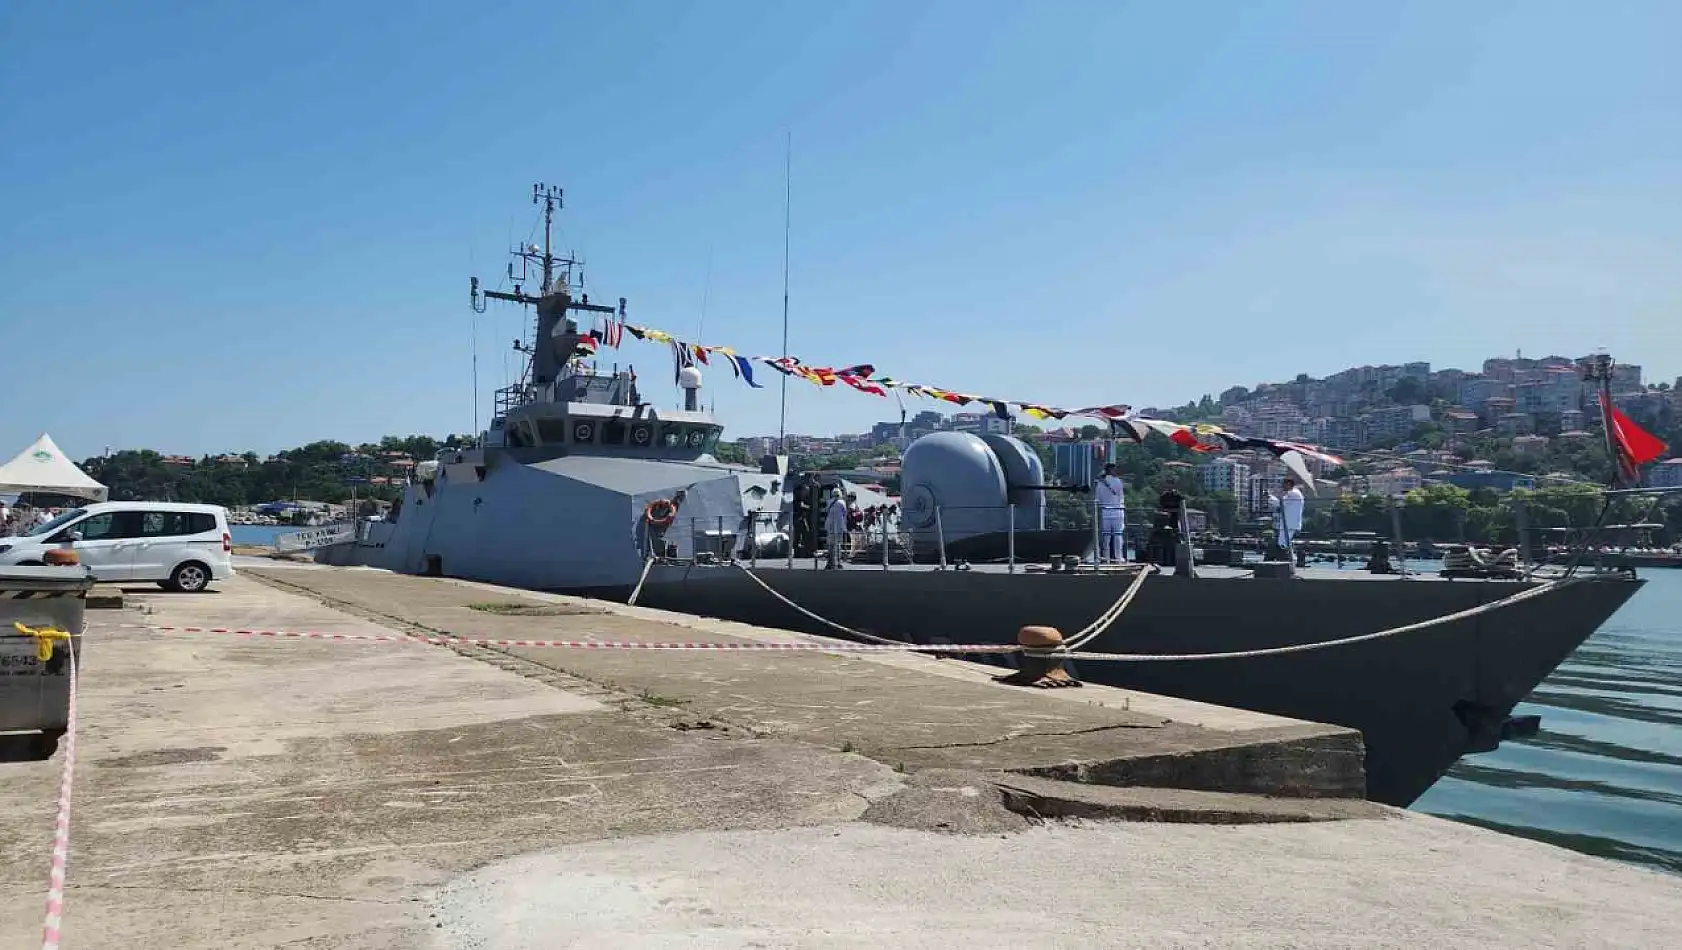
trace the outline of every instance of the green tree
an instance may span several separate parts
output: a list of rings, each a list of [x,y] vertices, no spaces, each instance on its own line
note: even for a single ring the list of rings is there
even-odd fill
[[[1409,491],[1404,497],[1404,534],[1408,537],[1437,540],[1458,540],[1468,520],[1469,494],[1466,490],[1452,485],[1432,484]]]
[[[1090,529],[1092,524],[1092,503],[1090,494],[1059,491],[1045,493],[1047,498],[1047,510],[1046,523],[1048,528],[1073,529]]]

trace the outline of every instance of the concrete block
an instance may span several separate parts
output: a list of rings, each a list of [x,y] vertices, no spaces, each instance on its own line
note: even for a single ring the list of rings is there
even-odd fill
[[[1003,793],[1005,805],[1013,811],[1045,818],[1071,818],[1204,824],[1240,824],[1329,821],[1356,818],[1384,818],[1401,814],[1397,809],[1364,800],[1284,797],[1171,788],[1099,786],[1018,775],[991,775],[988,779]]]

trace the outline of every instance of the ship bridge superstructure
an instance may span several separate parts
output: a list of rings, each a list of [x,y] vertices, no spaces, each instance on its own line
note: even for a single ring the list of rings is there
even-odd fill
[[[532,192],[544,215],[544,244],[514,251],[523,266],[508,268],[513,290],[484,290],[476,277],[471,282],[471,306],[482,313],[490,300],[514,303],[536,313],[524,339],[514,341],[524,363],[519,379],[496,391],[490,422],[472,448],[446,449],[416,467],[415,476],[384,522],[363,525],[357,547],[359,560],[398,571],[440,574],[541,589],[626,591],[644,574],[651,559],[730,559],[746,549],[763,550],[787,534],[783,464],[756,469],[720,462],[714,453],[724,427],[701,405],[702,372],[695,366],[681,366],[674,379],[681,394],[674,405],[656,405],[631,366],[612,364],[599,351],[622,332],[628,304],[594,304],[584,288],[581,263],[571,255],[556,257],[549,249],[552,216],[560,201],[560,190],[539,185]],[[536,264],[535,293],[523,281]]]

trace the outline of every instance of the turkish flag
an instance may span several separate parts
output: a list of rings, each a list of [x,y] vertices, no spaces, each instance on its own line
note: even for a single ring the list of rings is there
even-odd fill
[[[1639,465],[1654,461],[1667,452],[1667,444],[1641,428],[1615,406],[1611,406],[1609,412],[1612,422],[1612,434],[1620,452],[1632,465]]]

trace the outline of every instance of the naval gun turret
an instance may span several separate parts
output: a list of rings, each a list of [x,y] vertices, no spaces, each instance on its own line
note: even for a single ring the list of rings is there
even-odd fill
[[[997,561],[1007,557],[1013,542],[1018,558],[1037,559],[1056,554],[1079,553],[1091,539],[1085,531],[1046,531],[1045,473],[1038,455],[1022,441],[1007,435],[940,432],[922,437],[908,447],[902,459],[902,520],[911,535],[918,561],[935,561],[942,546],[949,560]]]

